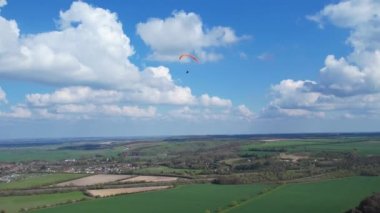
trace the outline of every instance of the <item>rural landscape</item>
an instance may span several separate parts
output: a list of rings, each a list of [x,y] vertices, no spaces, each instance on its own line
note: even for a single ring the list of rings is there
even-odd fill
[[[380,134],[286,134],[280,135],[195,136],[127,139],[117,138],[103,139],[99,138],[36,141],[32,140],[2,141],[0,145],[1,164],[0,205],[2,212],[117,212],[122,209],[128,212],[198,212],[202,213],[227,212],[345,212],[356,207],[364,199],[380,191]]]
[[[0,0],[0,213],[380,213],[380,0],[206,0],[8,0]]]

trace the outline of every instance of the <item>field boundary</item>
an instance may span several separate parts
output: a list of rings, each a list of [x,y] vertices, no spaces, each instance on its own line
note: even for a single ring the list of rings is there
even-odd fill
[[[244,201],[239,203],[236,205],[230,207],[229,205],[226,209],[225,209],[219,212],[222,213],[226,213],[233,209],[235,209],[241,206],[246,205],[246,204],[251,202],[257,199],[268,195],[269,194],[273,193],[273,192],[278,190],[286,186],[288,184],[283,184],[275,186],[271,188],[269,188],[271,189],[262,193],[260,193]]]

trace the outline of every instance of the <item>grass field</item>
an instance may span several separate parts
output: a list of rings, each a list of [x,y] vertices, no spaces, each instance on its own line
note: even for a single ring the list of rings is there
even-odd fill
[[[327,144],[311,146],[310,146],[305,149],[312,151],[326,151],[345,152],[349,152],[353,151],[359,153],[357,154],[370,155],[380,155],[380,141],[367,141],[365,142],[346,143],[334,144]]]
[[[88,150],[61,150],[54,148],[50,149],[42,148],[26,148],[0,149],[0,162],[15,162],[35,160],[42,160],[51,161],[62,160],[72,158],[77,158],[75,159],[84,158],[88,158],[97,155],[101,155],[109,157],[115,156],[123,150],[119,147],[116,147],[112,149]]]
[[[18,196],[0,197],[0,210],[3,210],[8,213],[14,213],[18,212],[23,208],[31,208],[39,206],[48,205],[52,205],[62,203],[64,203],[71,200],[79,200],[87,197],[80,192],[68,192],[70,193],[47,194],[36,195],[26,196]]]
[[[85,212],[130,212],[149,213],[153,212],[162,213],[180,212],[187,213],[206,212],[207,209],[214,211],[219,208],[225,208],[223,212],[236,213],[249,213],[253,212],[268,213],[286,212],[297,213],[321,213],[319,212],[330,213],[343,212],[357,205],[365,197],[376,191],[380,191],[380,177],[351,177],[347,178],[309,183],[293,184],[283,185],[271,191],[258,195],[266,186],[262,185],[193,185],[181,186],[170,190],[144,193],[100,199],[85,201],[80,203],[61,206],[54,208],[37,210],[38,213]],[[233,203],[237,206],[228,208]]]
[[[0,190],[5,189],[20,189],[37,187],[54,184],[57,183],[74,179],[79,178],[84,176],[86,175],[80,174],[28,174],[30,175],[25,175],[22,179],[8,183],[0,183]]]
[[[241,154],[248,154],[267,155],[271,155],[276,153],[269,151],[275,149],[283,149],[289,152],[318,152],[322,151],[343,152],[351,152],[353,151],[363,155],[380,155],[380,141],[367,140],[359,139],[355,140],[351,139],[343,139],[339,140],[333,139],[320,139],[316,140],[293,140],[285,141],[263,142],[258,142],[250,144],[245,145],[241,147]],[[263,151],[253,151],[255,149],[259,149]]]
[[[284,185],[273,191],[248,201],[239,206],[229,210],[228,213],[250,213],[254,212],[267,213],[285,212],[298,213],[321,213],[331,213],[344,212],[352,207],[357,206],[362,199],[376,191],[380,191],[380,177],[351,177],[349,178],[326,181],[315,183],[308,183]]]
[[[56,208],[38,210],[37,212],[43,213],[50,212],[56,213],[71,212],[119,212],[158,213],[204,213],[207,209],[212,210],[228,206],[231,202],[254,196],[267,186],[261,185],[215,185],[206,184],[202,185],[194,185],[180,186],[174,189],[152,192],[148,192],[137,194],[85,201],[80,203],[56,207]]]

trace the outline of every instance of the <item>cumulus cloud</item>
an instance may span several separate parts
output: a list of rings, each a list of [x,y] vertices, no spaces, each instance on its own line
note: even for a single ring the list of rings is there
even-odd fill
[[[50,94],[49,93],[45,94],[35,93],[26,95],[26,99],[28,103],[37,106],[47,106],[55,104],[63,104],[84,103],[88,102],[95,103],[112,103],[121,100],[122,96],[120,92],[113,90],[102,90],[104,89],[95,90],[89,87],[79,86],[75,87],[70,87],[59,89]]]
[[[240,117],[246,120],[252,120],[254,118],[254,114],[249,108],[244,105],[239,105],[237,108],[238,113]]]
[[[13,106],[9,112],[0,112],[0,117],[13,118],[30,118],[32,116],[32,112],[27,108],[22,106]]]
[[[334,55],[328,55],[325,60],[325,65],[320,71],[318,81],[305,81],[285,80],[272,87],[272,99],[268,106],[263,109],[262,116],[285,115],[290,116],[323,117],[327,114],[346,117],[345,115],[355,116],[364,114],[368,116],[379,115],[379,111],[377,107],[380,105],[380,68],[380,2],[375,0],[343,0],[337,3],[328,5],[318,13],[307,17],[311,20],[316,22],[323,27],[326,23],[330,23],[338,27],[345,28],[350,30],[350,35],[346,42],[354,49],[352,53],[345,57],[337,57]]]
[[[73,3],[69,9],[61,12],[58,20],[59,28],[55,31],[26,35],[21,35],[16,21],[6,19],[0,16],[0,77],[5,76],[9,78],[28,80],[57,85],[67,86],[51,94],[31,94],[27,96],[27,101],[34,105],[46,105],[50,102],[69,103],[76,103],[90,100],[94,102],[111,102],[124,96],[125,100],[157,104],[196,104],[197,99],[191,92],[190,87],[180,86],[173,81],[169,69],[163,66],[155,67],[148,67],[141,71],[127,59],[134,54],[134,50],[127,35],[125,35],[116,14],[108,10],[94,7],[84,2],[78,1]],[[205,35],[202,30],[201,37],[207,37],[207,45],[222,45],[234,42],[238,39],[230,28],[216,27]],[[180,16],[190,16],[193,20],[201,21],[196,14],[184,14]],[[102,90],[94,90],[90,87],[105,88]],[[207,57],[217,57],[209,53]]]
[[[117,19],[117,15],[105,9],[95,8],[83,2],[73,2],[69,10],[60,13],[60,17],[58,21],[60,25],[60,29],[56,31],[26,35],[21,36],[17,24],[14,20],[7,20],[1,17],[0,20],[1,37],[0,48],[0,75],[16,78],[26,79],[49,83],[72,84],[98,84],[106,86],[116,86],[120,88],[124,88],[132,85],[139,80],[139,75],[138,68],[129,62],[128,57],[132,55],[134,51],[129,39],[124,33],[122,29],[122,25]]]
[[[378,80],[380,77],[380,71],[379,67],[380,63],[380,2],[373,0],[348,0],[326,6],[322,11],[311,17],[319,23],[329,22],[339,27],[350,29],[350,35],[346,42],[353,47],[353,51],[349,56],[338,58],[333,55],[326,56],[325,67],[321,69],[321,86],[328,92],[335,95],[345,95],[345,96],[380,92],[380,84]]]
[[[226,108],[208,108],[194,107],[186,106],[172,110],[168,111],[168,116],[172,118],[178,119],[182,119],[184,120],[197,122],[214,120],[221,121],[243,120],[248,122],[253,121],[254,117],[254,113],[247,107],[244,105],[239,105],[238,107]]]
[[[97,106],[94,104],[65,104],[63,105],[57,105],[56,110],[56,112],[61,114],[70,113],[80,113],[84,114],[97,112]]]
[[[176,109],[175,109],[168,112],[168,115],[172,118],[176,119],[180,119],[190,121],[198,122],[206,120],[227,120],[230,116],[230,112],[227,110],[213,110],[206,108],[201,108],[197,107],[193,108],[187,106]]]
[[[220,98],[215,96],[210,97],[208,94],[204,94],[198,99],[200,99],[200,103],[205,106],[215,106],[224,107],[228,107],[232,106],[232,104],[231,100],[225,99]]]
[[[191,88],[179,85],[174,81],[168,68],[163,66],[153,67],[147,67],[141,70],[128,60],[135,52],[128,36],[123,32],[122,25],[116,14],[106,9],[98,8],[81,1],[74,1],[68,10],[59,12],[58,29],[52,31],[25,35],[21,34],[17,22],[0,16],[0,76],[19,80],[32,81],[53,85],[59,87],[55,91],[44,93],[33,93],[27,94],[23,105],[10,106],[7,112],[2,112],[1,117],[26,118],[60,119],[93,118],[111,116],[118,116],[134,118],[153,118],[159,116],[158,109],[152,105],[177,105],[198,107],[203,117],[217,117],[221,115],[205,108],[215,106],[221,111],[232,106],[231,100],[205,94],[198,96],[192,94]],[[222,57],[220,54],[208,51],[207,47],[219,47],[234,43],[241,39],[235,35],[234,31],[227,27],[214,27],[210,29],[204,28],[198,15],[191,13],[177,12],[174,16],[172,21],[183,25],[183,21],[187,21],[192,24],[190,31],[199,30],[199,38],[194,40],[197,48],[188,51],[196,51],[200,57],[209,60],[215,60]],[[0,87],[0,102],[6,102],[6,94]],[[164,20],[162,27],[171,27]],[[148,26],[149,22],[138,26]],[[179,26],[180,29],[187,26]],[[178,23],[177,17],[181,19]]]
[[[104,105],[106,106],[102,106],[102,108],[103,112],[109,115],[118,116],[118,115],[122,116],[135,117],[155,117],[156,115],[156,108],[151,106],[144,109],[137,106],[122,106],[122,107],[115,105]]]
[[[221,54],[210,51],[209,48],[226,46],[237,42],[243,38],[236,35],[233,29],[229,27],[220,26],[212,27],[211,29],[205,28],[199,15],[191,12],[187,13],[183,11],[174,11],[172,16],[165,19],[152,18],[143,23],[137,24],[137,33],[147,45],[151,48],[153,52],[150,57],[152,60],[167,61],[177,61],[179,54],[187,52],[190,53],[195,53],[203,61],[214,61],[222,58]]]

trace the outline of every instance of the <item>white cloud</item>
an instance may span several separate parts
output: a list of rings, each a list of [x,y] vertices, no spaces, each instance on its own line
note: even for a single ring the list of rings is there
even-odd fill
[[[31,118],[33,114],[33,118],[54,119],[87,119],[102,118],[112,116],[120,116],[132,118],[153,118],[157,116],[157,110],[155,107],[151,106],[145,108],[133,105],[132,106],[112,104],[102,104],[98,105],[94,104],[82,104],[65,104],[61,105],[57,104],[42,108],[41,107],[35,108],[31,107],[30,109],[22,108],[30,112],[29,116],[23,118]],[[8,115],[11,113],[7,113]]]
[[[210,97],[208,94],[203,94],[199,99],[201,104],[205,106],[212,106],[227,107],[231,107],[232,105],[232,104],[231,100],[225,99],[220,98],[215,96]]]
[[[6,94],[4,90],[0,87],[0,104],[2,102],[7,103]]]
[[[168,116],[175,119],[181,119],[189,121],[198,122],[214,120],[215,121],[232,121],[236,120],[253,121],[255,116],[253,112],[249,108],[244,105],[239,105],[238,107],[228,108],[213,108],[191,107],[187,106],[168,111]]]
[[[320,95],[318,92],[312,92],[308,89],[317,83],[316,82],[310,81],[296,81],[289,79],[280,82],[279,84],[272,86],[271,90],[273,98],[269,105],[275,105],[289,108],[294,107],[304,107],[312,105],[316,102]]]
[[[348,28],[357,27],[363,24],[365,24],[374,19],[379,19],[380,9],[380,3],[376,0],[343,0],[338,3],[328,5],[322,10],[316,14],[308,17],[309,19],[317,22],[320,24],[324,24],[325,21],[329,21],[334,24],[340,27],[344,27]]]
[[[321,69],[321,86],[326,92],[340,96],[343,95],[347,96],[352,95],[372,93],[380,92],[380,84],[378,80],[380,77],[380,69],[378,68],[380,64],[380,2],[373,0],[346,0],[335,4],[331,4],[327,6],[320,12],[313,16],[312,20],[322,23],[328,21],[337,26],[349,29],[350,35],[347,41],[353,48],[353,52],[348,56],[337,59],[334,55],[327,56],[325,62],[325,67]]]
[[[283,115],[290,116],[313,117],[336,116],[347,117],[346,115],[354,116],[363,115],[370,117],[374,115],[379,116],[380,95],[380,2],[375,0],[343,0],[335,4],[327,5],[325,8],[315,15],[307,17],[311,20],[315,21],[322,26],[327,22],[331,23],[336,26],[349,29],[351,34],[347,40],[348,44],[352,46],[353,52],[346,57],[342,57],[338,58],[333,55],[328,55],[325,60],[325,65],[320,71],[320,76],[319,81],[305,81],[285,80],[272,87],[272,99],[268,106],[263,109],[262,117],[280,116]]]
[[[222,107],[232,107],[231,100],[205,94],[198,97],[192,94],[191,88],[179,85],[174,81],[168,68],[163,66],[153,67],[147,67],[141,70],[128,60],[135,53],[128,36],[123,32],[122,25],[115,14],[108,10],[94,7],[82,1],[75,1],[68,10],[60,12],[57,22],[59,26],[57,30],[27,35],[22,34],[15,20],[8,20],[0,15],[0,76],[20,80],[39,82],[59,87],[54,91],[47,93],[33,93],[25,95],[26,103],[21,106],[16,105],[7,112],[1,113],[2,117],[10,117],[40,119],[84,119],[111,116],[119,116],[137,118],[152,118],[160,115],[156,107],[146,105],[177,105],[197,107],[199,112],[204,119],[222,119],[229,113]],[[163,22],[163,28],[172,27],[169,22],[178,23],[180,29],[188,27],[183,22],[190,23],[189,31],[200,30],[199,34],[194,33],[195,38],[178,43],[190,41],[196,46],[190,52],[194,51],[205,60],[217,60],[224,56],[218,53],[210,51],[209,47],[220,47],[238,42],[241,38],[236,36],[233,30],[227,27],[214,27],[210,29],[204,28],[198,14],[179,12],[168,22],[169,18]],[[5,93],[0,87],[0,101],[5,102],[7,97]],[[219,106],[219,111],[208,110],[207,107]],[[141,25],[149,25],[150,21]]]
[[[6,5],[7,3],[7,1],[5,0],[0,0],[0,8]]]
[[[155,117],[156,115],[156,108],[151,106],[148,107],[144,109],[137,106],[122,106],[122,107],[115,105],[103,105],[102,108],[103,112],[106,114],[114,116],[119,116],[138,117]]]
[[[27,102],[35,106],[47,106],[57,104],[62,104],[85,103],[113,103],[118,101],[122,99],[122,93],[114,90],[95,90],[88,87],[83,87],[77,86],[79,87],[68,87],[57,90],[50,94],[41,94],[37,93],[31,94],[26,95]]]
[[[190,88],[185,88],[179,87],[174,84],[161,84],[162,87],[175,87],[169,90],[160,91],[158,87],[142,87],[145,89],[138,93],[125,92],[113,90],[95,89],[88,87],[67,87],[59,89],[51,93],[47,93],[43,94],[39,93],[30,94],[26,95],[26,100],[29,107],[37,115],[44,118],[61,119],[58,115],[66,115],[69,117],[74,114],[81,115],[87,115],[86,118],[93,117],[98,117],[98,115],[122,115],[132,117],[147,117],[156,115],[152,108],[138,111],[136,106],[130,107],[131,106],[119,107],[120,104],[141,102],[143,104],[147,103],[160,104],[185,105],[189,105],[201,107],[231,107],[233,103],[229,100],[206,94],[198,98],[191,95]],[[163,79],[172,79],[164,69],[158,69],[147,68],[148,71],[155,73],[147,75],[151,77],[149,84],[154,84]],[[137,115],[132,116],[133,112]]]
[[[222,120],[224,121],[230,118],[230,111],[226,110],[215,109],[201,108],[197,107],[191,108],[189,106],[185,106],[178,109],[172,110],[168,112],[168,115],[172,118],[177,119],[181,119],[189,121],[198,122],[212,120]]]
[[[93,104],[67,104],[63,105],[58,105],[56,108],[56,112],[59,113],[63,114],[66,113],[82,113],[84,114],[89,113],[93,113],[97,111],[97,106]]]
[[[0,47],[0,51],[2,55],[0,59],[0,75],[5,75],[10,77],[33,80],[42,82],[66,84],[96,84],[123,88],[127,88],[133,85],[139,78],[138,68],[129,62],[128,59],[134,52],[129,39],[123,32],[121,23],[117,19],[117,15],[105,9],[95,8],[83,2],[73,2],[69,10],[60,13],[59,21],[61,29],[56,31],[20,36],[18,27],[15,21],[9,21],[1,17],[0,20],[0,29],[3,29]]]
[[[35,113],[36,116],[43,119],[57,119],[55,120],[65,119],[65,115],[63,114],[53,113],[48,110],[49,109],[44,108],[40,109],[40,108],[38,109],[34,109]]]
[[[239,105],[237,108],[239,115],[244,119],[248,120],[252,120],[254,118],[254,114],[249,108],[244,105]]]
[[[60,17],[58,21],[60,28],[56,31],[27,35],[20,35],[20,31],[15,21],[0,17],[0,56],[0,76],[6,76],[11,78],[42,82],[51,84],[68,86],[57,91],[53,94],[30,94],[27,98],[28,102],[35,105],[45,105],[51,102],[70,104],[81,102],[85,99],[94,102],[111,102],[122,97],[129,101],[158,104],[196,104],[197,98],[191,93],[191,89],[187,87],[176,85],[171,76],[169,69],[163,66],[155,67],[148,67],[141,71],[127,59],[135,53],[129,39],[123,32],[122,25],[118,20],[116,14],[101,8],[96,8],[84,2],[78,1],[73,3],[67,11],[60,12]],[[207,45],[222,45],[239,40],[229,28],[215,27],[207,34],[201,33],[203,37],[207,38]],[[201,48],[199,50],[201,54],[205,53],[210,58],[218,58],[219,54],[207,53]],[[199,21],[195,14],[184,14],[180,12],[184,17],[190,16]],[[90,87],[104,88],[104,90],[94,90]]]
[[[353,95],[358,93],[369,92],[370,86],[366,81],[367,77],[365,73],[361,71],[358,67],[350,64],[343,58],[337,59],[332,55],[328,55],[325,61],[325,67],[321,69],[320,74],[321,80],[321,84],[326,91],[337,95]]]
[[[210,29],[205,28],[199,15],[191,12],[187,13],[183,11],[173,12],[172,16],[165,19],[151,18],[147,22],[137,24],[137,33],[147,45],[151,47],[153,52],[150,58],[155,60],[164,61],[178,61],[178,55],[188,52],[191,53],[195,53],[203,61],[213,61],[218,60],[223,56],[217,53],[210,52],[207,48],[224,46],[235,43],[243,38],[237,36],[232,28],[219,26],[213,27]]]
[[[32,112],[27,108],[22,106],[15,106],[11,107],[11,112],[0,112],[0,117],[15,118],[30,118],[32,116]]]

